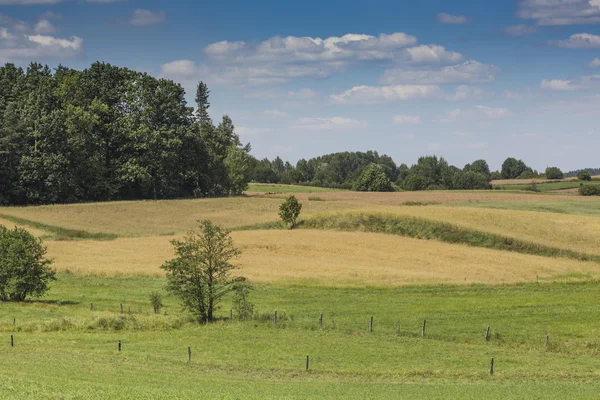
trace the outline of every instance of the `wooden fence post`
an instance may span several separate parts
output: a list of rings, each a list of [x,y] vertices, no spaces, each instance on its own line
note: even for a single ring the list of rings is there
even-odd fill
[[[275,325],[277,322],[277,311],[274,312],[273,321]]]
[[[321,313],[319,319],[319,327],[322,327],[323,321],[323,313]]]
[[[548,345],[549,339],[549,335],[546,335],[545,342],[544,346],[547,347]]]
[[[121,346],[122,348],[121,341],[121,340],[118,340],[118,351],[121,352]]]
[[[124,304],[120,303],[120,312],[123,313],[123,305]]]
[[[309,357],[307,354],[306,359],[306,371],[310,370],[309,369]]]
[[[11,334],[10,339],[11,347],[14,347],[14,336],[12,335]]]
[[[233,313],[231,308],[230,310],[230,315],[229,318],[231,322],[233,319]]]
[[[489,341],[490,326],[488,326],[486,331],[485,338],[486,341]]]
[[[490,375],[493,375],[494,373],[494,358],[491,359],[490,370]]]
[[[372,315],[370,319],[369,330],[371,332],[373,332],[373,317]]]
[[[188,362],[191,362],[192,353],[191,352],[191,347],[188,346]]]
[[[422,337],[425,337],[426,331],[426,320],[423,321],[422,330]]]

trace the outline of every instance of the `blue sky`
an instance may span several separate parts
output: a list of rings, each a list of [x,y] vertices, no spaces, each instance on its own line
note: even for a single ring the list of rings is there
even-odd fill
[[[413,164],[420,155],[438,154],[459,167],[477,158],[485,158],[495,170],[507,156],[521,158],[538,170],[554,164],[566,170],[600,165],[600,0],[475,0],[367,1],[229,1],[225,2],[128,0],[0,0],[0,63],[12,62],[23,66],[34,60],[55,66],[59,63],[81,69],[98,60],[129,67],[180,82],[186,88],[191,105],[198,80],[207,82],[211,90],[211,116],[217,122],[225,112],[231,116],[243,141],[252,143],[254,156],[272,158],[278,155],[291,162],[331,152],[376,150],[391,155],[397,163]]]

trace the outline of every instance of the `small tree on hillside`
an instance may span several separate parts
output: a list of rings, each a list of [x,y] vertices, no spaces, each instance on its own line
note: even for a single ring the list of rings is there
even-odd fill
[[[563,179],[564,177],[564,173],[557,167],[548,167],[545,172],[546,179],[552,179],[550,180],[557,179]]]
[[[181,299],[184,308],[193,313],[197,318],[199,322],[214,322],[214,313],[223,297],[232,290],[234,284],[243,280],[243,278],[232,276],[231,272],[239,268],[229,262],[242,253],[234,245],[229,232],[207,220],[200,223],[201,232],[191,231],[182,241],[176,240],[171,241],[175,249],[176,258],[165,263],[160,267],[166,271],[168,283],[167,289]]]
[[[296,226],[298,217],[299,217],[302,208],[302,204],[298,202],[297,198],[291,194],[280,206],[279,211],[279,215],[284,223],[288,225],[292,229]]]
[[[579,180],[586,181],[591,181],[592,179],[592,177],[588,170],[583,170],[585,171],[581,171],[577,176]]]
[[[0,224],[0,301],[24,301],[28,296],[39,297],[46,293],[49,289],[49,282],[56,279],[54,271],[50,268],[51,260],[45,258],[46,248],[40,239],[35,237],[25,230],[17,227],[10,230]]]

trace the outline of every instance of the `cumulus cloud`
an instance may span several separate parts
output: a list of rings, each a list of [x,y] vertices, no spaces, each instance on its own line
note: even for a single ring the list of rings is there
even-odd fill
[[[519,37],[533,34],[537,32],[537,28],[534,26],[523,24],[517,24],[515,25],[508,26],[504,29],[504,33],[509,36]]]
[[[441,91],[439,87],[435,85],[406,85],[384,86],[362,86],[356,86],[342,93],[330,95],[330,98],[333,102],[351,104],[368,104],[390,102],[415,99],[423,99],[441,97]]]
[[[136,9],[133,13],[129,19],[129,24],[136,26],[145,26],[157,24],[162,23],[166,18],[166,13],[162,11],[158,12],[155,12],[143,9]]]
[[[445,13],[441,13],[437,14],[437,21],[441,23],[450,24],[465,24],[470,22],[470,18],[466,16],[462,15],[456,15]]]
[[[295,128],[314,131],[328,131],[340,129],[347,130],[364,128],[368,126],[367,122],[349,118],[341,117],[306,117],[304,118],[299,118],[296,122]]]
[[[423,45],[415,47],[409,48],[404,51],[409,61],[415,63],[457,63],[461,61],[463,57],[460,53],[448,51],[442,46],[434,45]]]
[[[457,65],[449,66],[438,69],[427,68],[417,69],[394,68],[385,70],[379,82],[385,84],[408,83],[435,84],[452,83],[480,83],[493,81],[499,71],[497,67],[480,63],[476,61],[468,61]]]
[[[587,25],[600,23],[600,0],[519,0],[518,7],[517,16],[521,18],[535,20],[538,25]]]
[[[35,33],[42,34],[48,34],[56,32],[56,28],[50,21],[46,19],[41,19],[43,20],[38,21],[34,28]]]
[[[600,68],[600,58],[594,58],[593,60],[588,63],[588,66],[592,68]]]
[[[17,26],[13,25],[12,30],[8,28],[0,28],[0,63],[24,61],[31,61],[43,59],[59,59],[73,57],[82,53],[83,49],[83,39],[76,36],[65,38],[61,38],[41,33],[47,32],[49,28],[41,29],[36,29],[37,34],[31,34],[23,33]]]
[[[413,125],[417,125],[421,123],[421,117],[419,116],[403,115],[396,115],[394,116],[393,117],[393,123],[398,125],[409,124]]]
[[[600,36],[595,35],[587,33],[580,33],[572,35],[567,39],[550,43],[560,47],[571,48],[600,48]]]
[[[569,80],[551,79],[553,80],[543,80],[540,85],[541,88],[546,90],[561,91],[572,91],[579,90],[580,87]]]

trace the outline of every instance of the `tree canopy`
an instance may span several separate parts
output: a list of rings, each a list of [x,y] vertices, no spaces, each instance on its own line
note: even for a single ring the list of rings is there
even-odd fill
[[[184,88],[173,81],[155,78],[144,73],[97,62],[81,72],[61,66],[54,71],[34,62],[25,70],[10,63],[0,67],[0,204],[36,204],[129,199],[144,199],[236,195],[245,189],[251,173],[250,146],[241,144],[230,118],[226,115],[216,128],[208,116],[208,87],[200,81],[196,98],[198,102],[197,113],[186,104]]]

